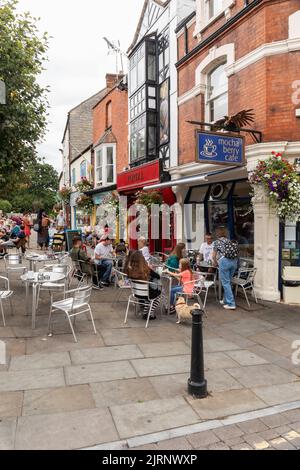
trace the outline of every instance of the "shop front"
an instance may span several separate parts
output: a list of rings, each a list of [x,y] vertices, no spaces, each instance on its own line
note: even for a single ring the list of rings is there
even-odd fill
[[[157,214],[157,218],[148,216],[148,222],[145,227],[143,224],[135,226],[135,221],[140,214],[131,209],[137,200],[139,192],[143,191],[143,188],[151,185],[160,183],[162,176],[161,164],[160,160],[156,160],[122,173],[118,175],[117,182],[117,188],[120,196],[125,196],[127,199],[128,216],[127,221],[127,240],[131,249],[136,249],[138,236],[143,236],[149,241],[149,248],[151,252],[170,252],[175,242],[173,226],[167,231],[168,236],[163,235],[166,233],[163,229],[163,217],[161,213]],[[161,204],[165,204],[170,207],[176,202],[176,198],[171,188],[168,188],[158,191],[161,196]],[[135,235],[132,235],[133,231],[129,228],[134,226],[136,228]],[[169,225],[173,225],[173,220],[171,216]],[[154,225],[157,225],[157,230],[154,230]]]
[[[74,229],[81,229],[85,226],[91,224],[91,215],[87,214],[86,210],[81,208],[77,206],[77,200],[80,195],[80,193],[79,192],[75,192],[71,194],[70,199],[71,222],[71,228]]]

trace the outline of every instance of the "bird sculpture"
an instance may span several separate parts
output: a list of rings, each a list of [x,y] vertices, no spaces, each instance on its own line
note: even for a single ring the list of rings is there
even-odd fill
[[[215,122],[211,129],[212,131],[216,131],[222,129],[229,132],[239,132],[243,126],[248,125],[254,122],[254,116],[253,109],[249,109],[247,110],[243,110],[235,115],[231,116],[227,116]]]

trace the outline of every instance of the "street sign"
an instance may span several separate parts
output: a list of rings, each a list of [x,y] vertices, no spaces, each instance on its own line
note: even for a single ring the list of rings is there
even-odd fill
[[[245,166],[245,138],[235,134],[207,132],[197,131],[197,143],[196,160],[199,162],[223,165]]]
[[[0,82],[0,104],[5,105],[6,103],[6,88],[5,84],[1,79]]]

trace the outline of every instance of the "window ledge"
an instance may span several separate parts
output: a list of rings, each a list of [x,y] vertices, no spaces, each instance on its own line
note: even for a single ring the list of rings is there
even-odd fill
[[[194,33],[193,32],[194,37],[201,36],[201,32],[202,33],[210,26],[219,19],[224,16],[226,17],[226,20],[230,18],[231,17],[231,13],[230,9],[235,5],[236,1],[234,0],[224,0],[223,3],[223,9],[218,13],[209,19],[204,21],[202,14],[200,22],[196,21],[196,25]],[[196,13],[200,16],[201,13]]]

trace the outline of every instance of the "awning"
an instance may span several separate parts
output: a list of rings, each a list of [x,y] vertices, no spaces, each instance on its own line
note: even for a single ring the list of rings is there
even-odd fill
[[[150,186],[146,186],[142,189],[147,190],[162,189],[175,186],[186,185],[196,185],[200,183],[204,184],[209,182],[215,176],[222,175],[228,173],[230,174],[228,176],[234,178],[232,179],[237,179],[239,174],[243,175],[243,177],[247,177],[247,172],[246,168],[236,167],[229,167],[224,169],[215,171],[209,172],[205,174],[196,175],[166,182],[152,185]],[[245,173],[245,175],[242,174]]]

